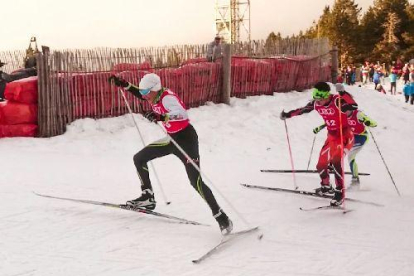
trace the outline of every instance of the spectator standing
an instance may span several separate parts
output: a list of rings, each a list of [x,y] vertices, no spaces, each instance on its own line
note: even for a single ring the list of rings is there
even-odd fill
[[[404,85],[410,82],[410,72],[409,65],[407,62],[403,68],[402,73],[402,78],[404,82]]]
[[[397,76],[398,78],[397,73],[397,71],[395,67],[392,67],[391,70],[389,77],[390,82],[391,86],[390,91],[392,95],[396,95],[396,88]]]
[[[376,69],[378,70],[374,70],[373,78],[374,86],[375,84],[374,89],[377,90],[378,83],[379,85],[380,83],[380,79],[382,75],[382,73],[380,69]]]
[[[362,84],[365,85],[369,82],[369,63],[366,61],[364,65],[363,64],[361,70],[362,76]]]
[[[208,45],[207,54],[207,60],[211,62],[213,62],[217,59],[222,57],[222,50],[221,41],[221,37],[217,35],[213,41]]]
[[[354,65],[351,70],[351,85],[354,85],[357,79],[357,75],[356,68]]]
[[[405,99],[405,101],[407,104],[410,99],[410,104],[413,105],[414,103],[414,82],[412,82],[404,85],[403,91]]]
[[[369,69],[369,82],[373,82],[373,78],[375,71],[374,64],[371,63]]]

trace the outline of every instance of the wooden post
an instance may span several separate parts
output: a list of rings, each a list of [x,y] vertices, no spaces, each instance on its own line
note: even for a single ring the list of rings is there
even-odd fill
[[[223,44],[223,57],[222,62],[223,70],[223,74],[222,95],[222,102],[226,104],[230,104],[231,86],[231,45],[229,44]]]
[[[50,137],[49,125],[50,123],[49,109],[50,105],[49,102],[50,92],[49,94],[50,88],[50,80],[49,73],[50,75],[49,54],[47,53],[37,53],[37,64],[38,86],[38,137]]]
[[[338,50],[336,46],[335,45],[332,47],[331,54],[331,75],[331,81],[334,85],[335,84],[337,83],[338,69]]]

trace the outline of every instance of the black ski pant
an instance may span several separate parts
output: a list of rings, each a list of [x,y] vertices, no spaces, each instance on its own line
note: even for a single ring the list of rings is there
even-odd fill
[[[213,215],[217,214],[219,212],[220,208],[211,190],[203,181],[199,172],[167,137],[167,139],[154,142],[148,145],[136,154],[133,159],[139,176],[141,181],[141,186],[142,190],[147,189],[152,189],[151,181],[149,177],[148,162],[156,158],[162,157],[171,154],[173,154],[179,158],[184,165],[191,184],[211,208]],[[197,134],[193,126],[190,124],[185,129],[170,135],[177,143],[200,168],[200,162],[198,138]]]

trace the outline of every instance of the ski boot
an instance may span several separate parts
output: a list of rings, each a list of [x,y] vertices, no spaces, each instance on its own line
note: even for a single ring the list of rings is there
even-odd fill
[[[316,189],[315,188],[315,193],[322,196],[323,195],[332,195],[334,192],[334,190],[331,185],[332,184],[324,185],[321,184],[321,187]]]
[[[156,202],[155,200],[153,191],[149,189],[146,189],[142,191],[142,195],[139,197],[133,200],[130,200],[126,202],[126,205],[131,207],[132,208],[144,208],[150,210],[154,210],[156,206]]]
[[[334,189],[334,196],[332,200],[330,202],[330,206],[339,207],[343,204],[344,200],[345,200],[343,191],[342,189],[336,190],[338,189]]]
[[[354,190],[356,190],[360,188],[360,182],[359,177],[355,177],[353,176],[351,180],[351,182],[349,186],[349,189]]]
[[[218,223],[221,231],[222,235],[226,235],[230,234],[233,229],[233,224],[232,222],[224,212],[220,209],[219,211],[214,217]]]

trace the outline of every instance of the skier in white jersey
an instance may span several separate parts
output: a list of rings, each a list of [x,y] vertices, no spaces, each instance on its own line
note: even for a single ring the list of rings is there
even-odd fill
[[[198,137],[194,127],[190,124],[185,105],[177,95],[169,89],[161,86],[160,77],[153,73],[144,75],[140,82],[138,87],[114,75],[109,78],[109,81],[114,83],[117,87],[122,87],[141,100],[145,100],[150,104],[152,111],[147,112],[143,115],[149,120],[156,123],[160,120],[167,132],[199,167],[200,163]],[[217,221],[223,234],[227,234],[232,231],[233,225],[231,221],[218,204],[211,190],[203,181],[199,172],[167,137],[167,138],[149,144],[136,154],[133,159],[139,176],[141,181],[142,195],[135,199],[129,201],[125,204],[135,207],[144,208],[152,210],[155,209],[156,203],[149,175],[148,162],[156,158],[172,154],[178,157],[184,165],[191,184],[207,203],[211,209],[214,217]]]

